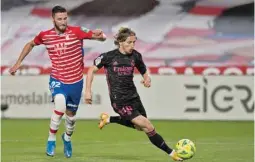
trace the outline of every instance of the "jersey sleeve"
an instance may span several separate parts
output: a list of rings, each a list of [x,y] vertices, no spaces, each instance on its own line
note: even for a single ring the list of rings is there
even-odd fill
[[[79,27],[77,30],[77,34],[78,38],[82,40],[83,39],[91,39],[93,34],[92,30],[88,29],[84,27]]]
[[[138,52],[136,63],[135,65],[138,70],[140,73],[141,75],[142,73],[142,75],[146,73],[147,69],[145,64],[144,63],[143,58],[142,60],[142,55],[139,53]]]
[[[42,40],[43,32],[40,32],[39,34],[35,36],[34,41],[35,44],[38,45],[43,44]]]
[[[103,68],[102,67],[107,65],[107,55],[108,54],[104,53],[99,56],[94,60],[94,65],[99,69]]]

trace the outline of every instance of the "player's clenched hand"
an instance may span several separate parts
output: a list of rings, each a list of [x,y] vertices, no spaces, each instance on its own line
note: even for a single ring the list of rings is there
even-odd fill
[[[99,36],[104,33],[103,32],[101,29],[96,29],[92,31],[94,35]]]
[[[85,92],[85,103],[88,104],[92,104],[92,96],[91,92]]]
[[[16,71],[20,68],[21,65],[20,64],[16,64],[9,69],[9,73],[12,75],[15,75]]]
[[[143,78],[145,79],[141,81],[142,85],[143,83],[145,87],[149,88],[151,85],[151,81],[150,77],[145,77],[147,78]]]
[[[106,40],[106,36],[101,29],[97,29],[92,31],[93,33],[93,38],[98,40],[102,41]]]

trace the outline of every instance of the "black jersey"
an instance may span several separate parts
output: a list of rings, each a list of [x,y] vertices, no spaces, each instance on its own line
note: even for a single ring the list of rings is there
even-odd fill
[[[146,73],[146,66],[143,61],[142,58],[141,54],[135,50],[130,54],[123,54],[117,49],[115,49],[115,50],[104,53],[97,57],[94,61],[94,65],[98,67],[99,69],[103,67],[105,71],[106,75],[107,82],[108,84],[111,101],[119,101],[119,102],[132,100],[134,98],[139,97],[135,86],[133,80],[134,74],[133,76],[135,66],[142,75]]]

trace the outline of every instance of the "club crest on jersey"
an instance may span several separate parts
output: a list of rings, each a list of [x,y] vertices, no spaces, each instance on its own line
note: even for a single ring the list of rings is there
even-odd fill
[[[115,60],[113,63],[114,66],[117,66],[118,64],[117,60],[116,62]]]
[[[66,40],[69,40],[70,39],[68,34],[67,36],[66,34]]]
[[[56,44],[54,45],[55,51],[57,51],[58,54],[64,54],[65,52],[66,47],[65,43],[58,43],[60,44]]]

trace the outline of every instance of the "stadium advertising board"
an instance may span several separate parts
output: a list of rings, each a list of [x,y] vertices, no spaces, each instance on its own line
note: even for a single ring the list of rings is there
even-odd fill
[[[139,83],[141,79],[140,75],[136,75],[134,80],[141,97],[143,103],[147,111],[149,118],[154,119],[194,120],[254,120],[254,80],[253,76],[207,76],[195,75],[190,76],[176,75],[171,76],[163,75],[152,75],[152,88],[145,88]],[[45,75],[41,75],[39,76],[2,76],[2,92],[1,96],[2,104],[8,104],[9,108],[4,112],[2,114],[3,117],[18,118],[49,118],[54,107],[53,103],[51,103],[51,97],[50,92],[48,89],[48,82],[49,76]],[[80,107],[77,116],[78,118],[87,119],[97,119],[101,112],[108,112],[112,115],[115,114],[110,105],[110,101],[108,95],[108,90],[104,75],[96,75],[93,85],[93,105],[86,105],[82,98]]]

